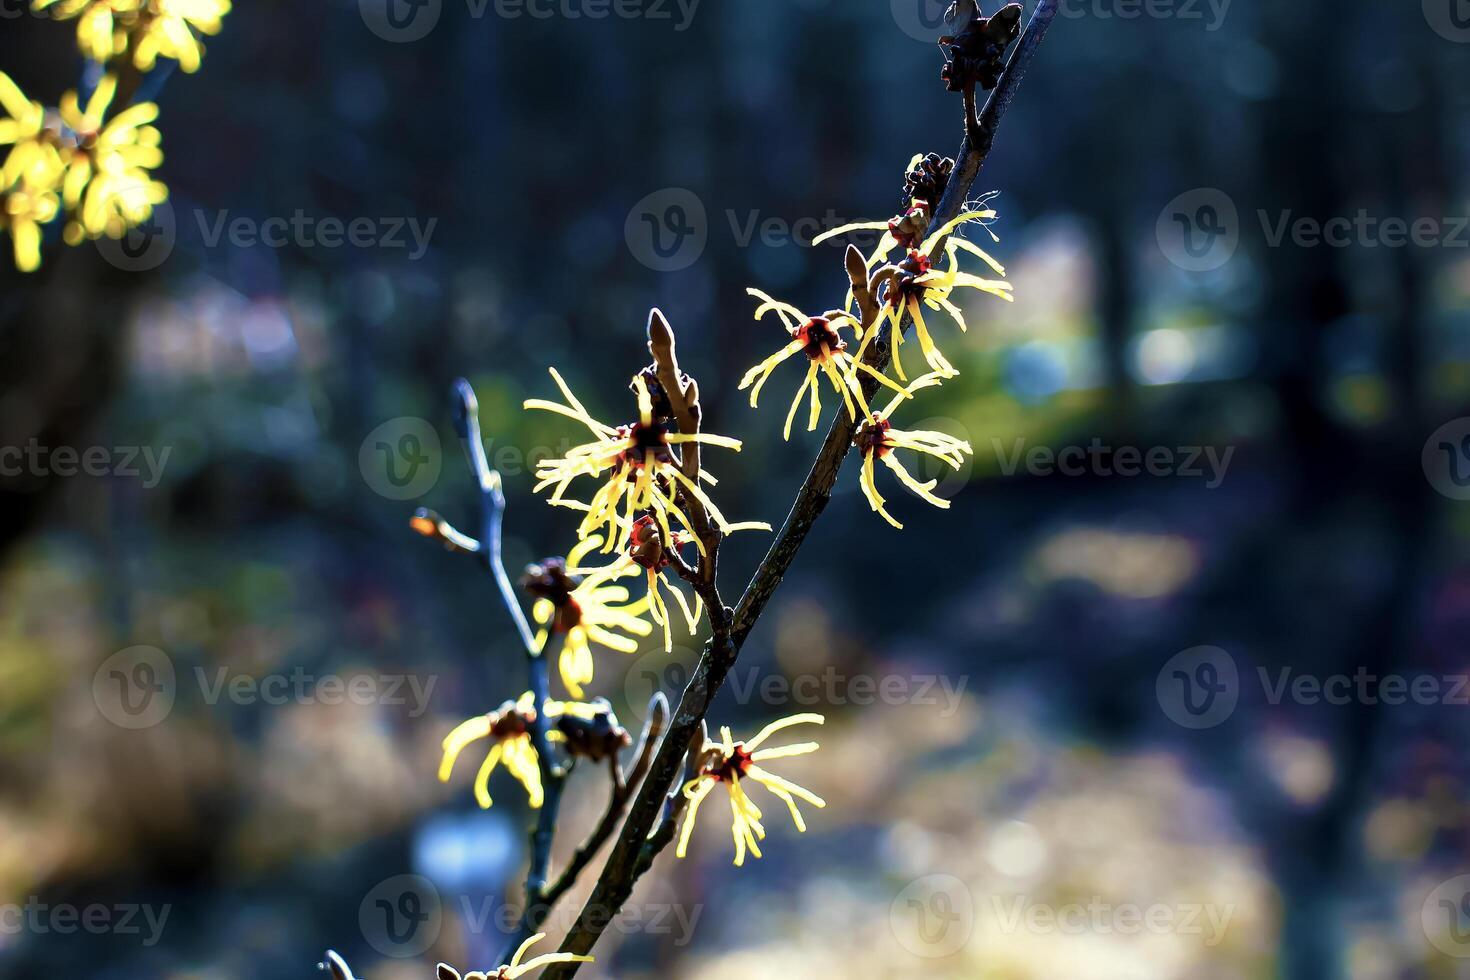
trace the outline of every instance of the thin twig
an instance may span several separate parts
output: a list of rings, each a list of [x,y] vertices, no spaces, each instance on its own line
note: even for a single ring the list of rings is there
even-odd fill
[[[841,465],[851,447],[855,422],[840,410],[779,534],[745,590],[727,630],[718,623],[681,697],[670,731],[662,743],[615,846],[592,893],[560,950],[585,955],[595,945],[607,923],[603,910],[620,908],[632,893],[633,884],[650,863],[645,846],[691,743],[740,649],[830,497]],[[933,220],[941,225],[958,214],[993,144],[995,132],[1054,17],[1058,0],[1041,0],[981,116],[977,141],[965,136],[954,172]],[[565,980],[577,973],[579,963],[552,964],[543,974],[544,980]],[[886,363],[887,345],[874,343],[874,357]],[[672,821],[658,829],[672,837]]]
[[[478,483],[481,496],[481,547],[475,552],[495,579],[505,605],[510,614],[528,654],[534,657],[538,655],[533,632],[522,608],[516,591],[504,567],[501,551],[502,528],[505,505],[500,475],[489,466],[481,435],[476,395],[466,379],[458,379],[455,383],[455,409],[454,424]]]
[[[468,380],[458,379],[455,384],[455,426],[480,489],[481,537],[472,551],[494,578],[503,601],[517,629],[526,652],[530,688],[537,709],[529,728],[543,787],[543,801],[531,834],[531,853],[525,885],[528,905],[538,904],[547,884],[561,798],[572,765],[557,767],[551,751],[547,707],[550,697],[548,660],[551,649],[539,647],[504,564],[502,553],[502,534],[505,506],[500,474],[489,466],[480,427],[477,398]],[[458,541],[443,533],[445,542],[468,552],[470,541]],[[516,940],[501,962],[520,944]]]
[[[615,782],[607,807],[596,828],[579,847],[558,878],[546,891],[544,900],[548,907],[555,904],[575,883],[581,872],[617,829],[629,801],[646,774],[652,761],[654,752],[666,724],[669,710],[667,698],[659,691],[649,703],[649,716],[633,757],[635,764],[625,772],[618,770],[620,782]]]
[[[537,707],[535,718],[531,725],[531,738],[536,748],[538,767],[544,789],[544,797],[532,835],[531,857],[526,880],[527,901],[542,894],[549,874],[551,855],[562,792],[575,760],[563,768],[553,764],[549,739],[549,720],[546,716],[546,706],[550,698],[547,656],[533,654],[529,659],[531,688]]]
[[[645,726],[632,756],[633,765],[624,772],[615,756],[609,759],[611,789],[607,805],[594,830],[579,846],[555,880],[546,885],[544,875],[538,889],[533,892],[528,882],[525,908],[502,962],[508,962],[509,955],[526,939],[538,931],[558,902],[573,887],[583,871],[615,832],[626,810],[627,804],[647,773],[656,746],[667,722],[669,710],[667,699],[662,692],[656,692],[648,704]]]

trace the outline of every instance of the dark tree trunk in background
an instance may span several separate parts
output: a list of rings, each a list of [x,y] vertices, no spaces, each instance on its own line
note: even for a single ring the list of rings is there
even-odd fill
[[[1374,561],[1384,570],[1366,601],[1331,613],[1326,643],[1308,624],[1324,615],[1288,598],[1280,600],[1278,661],[1302,671],[1351,674],[1360,668],[1378,677],[1403,671],[1414,637],[1413,600],[1422,575],[1427,533],[1436,498],[1421,472],[1417,449],[1424,436],[1421,385],[1423,323],[1419,249],[1296,247],[1289,240],[1263,255],[1267,284],[1263,343],[1284,428],[1286,458],[1295,477],[1284,536],[1298,560],[1321,567],[1324,584],[1337,577],[1329,531],[1345,527],[1353,546],[1382,545]],[[1417,202],[1391,175],[1415,167],[1396,138],[1394,120],[1352,103],[1369,90],[1351,38],[1367,33],[1340,6],[1318,3],[1301,8],[1273,39],[1282,75],[1277,98],[1263,105],[1261,184],[1275,188],[1270,198],[1241,207],[1245,231],[1254,233],[1254,208],[1314,219],[1352,218],[1358,208],[1375,201],[1389,214],[1412,219]],[[1348,931],[1346,896],[1360,867],[1361,823],[1384,748],[1384,707],[1355,700],[1342,708],[1318,707],[1302,714],[1303,735],[1324,738],[1333,751],[1333,785],[1325,799],[1304,811],[1284,808],[1269,851],[1283,891],[1283,976],[1291,980],[1316,980],[1344,976]],[[1379,325],[1385,338],[1379,365],[1389,407],[1385,419],[1370,425],[1349,425],[1329,412],[1329,345],[1351,312]],[[1388,310],[1361,309],[1347,279],[1365,254],[1386,265]],[[1437,132],[1441,121],[1423,107],[1401,128],[1426,135]],[[1280,560],[1282,543],[1268,548]]]

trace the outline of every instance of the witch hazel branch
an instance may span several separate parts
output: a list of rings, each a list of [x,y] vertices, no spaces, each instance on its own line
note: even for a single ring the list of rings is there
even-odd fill
[[[487,571],[525,649],[525,689],[499,692],[490,709],[445,734],[439,778],[449,782],[469,753],[479,760],[470,789],[480,807],[491,808],[497,773],[504,771],[534,811],[521,921],[495,968],[466,971],[440,963],[437,980],[509,980],[539,969],[548,980],[570,977],[589,961],[609,918],[671,842],[679,860],[695,849],[693,830],[712,794],[727,800],[735,866],[788,844],[770,839],[773,814],[783,812],[798,833],[827,805],[819,791],[781,774],[785,761],[819,751],[810,733],[827,722],[817,711],[776,719],[743,740],[726,725],[711,739],[705,716],[745,642],[830,498],[843,460],[856,450],[863,498],[878,517],[900,530],[893,493],[901,490],[939,509],[951,506],[911,466],[921,455],[958,470],[973,447],[947,434],[903,427],[917,403],[961,373],[940,345],[966,328],[970,296],[1013,301],[1004,266],[995,255],[997,211],[970,194],[1000,122],[1056,13],[1056,0],[1041,0],[1022,34],[1017,3],[985,17],[974,0],[957,0],[948,13],[954,31],[940,40],[945,87],[962,95],[964,137],[956,157],[916,153],[905,168],[901,209],[891,217],[834,228],[821,241],[877,230],[879,244],[866,256],[850,243],[843,252],[837,304],[813,314],[752,287],[753,317],[768,324],[777,341],[739,381],[752,407],[787,375],[798,381],[785,412],[783,438],[789,440],[804,409],[805,431],[815,432],[824,414],[823,390],[836,402],[833,419],[783,525],[733,607],[721,597],[720,550],[727,535],[770,533],[770,525],[727,514],[718,501],[719,468],[746,447],[702,402],[698,381],[680,368],[675,331],[660,311],[651,310],[647,327],[650,361],[621,378],[622,400],[600,390],[590,408],[553,366],[546,396],[525,400],[524,410],[558,415],[585,441],[537,466],[535,491],[569,515],[569,548],[529,566],[514,584],[499,554],[505,509],[501,478],[487,463],[475,395],[465,380],[455,385],[455,424],[480,491],[477,529],[468,533],[427,508],[413,514],[411,528]],[[659,691],[648,704],[644,729],[635,741],[596,689],[600,656],[634,654],[649,640],[672,652],[675,632],[706,639],[676,707]],[[556,875],[550,865],[564,791],[577,770],[604,773],[608,798],[600,820]],[[577,918],[556,952],[533,953],[547,939],[541,927],[609,842],[611,849]],[[354,977],[343,957],[329,951],[322,966],[337,980]],[[903,344],[919,347],[905,364]],[[992,93],[978,110],[978,90]]]

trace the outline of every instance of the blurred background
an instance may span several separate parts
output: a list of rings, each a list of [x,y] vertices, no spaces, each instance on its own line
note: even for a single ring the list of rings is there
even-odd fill
[[[47,247],[41,272],[0,279],[0,769],[0,978],[309,978],[328,945],[370,980],[429,977],[435,961],[493,969],[525,871],[525,796],[498,774],[492,811],[474,806],[471,751],[448,787],[434,779],[444,733],[525,688],[516,637],[484,574],[406,527],[417,504],[473,528],[475,494],[449,419],[452,379],[471,379],[509,500],[506,552],[511,568],[570,547],[577,517],[534,498],[530,468],[582,439],[573,422],[518,409],[523,397],[553,397],[552,364],[599,418],[621,420],[651,305],[668,313],[715,430],[746,440],[742,456],[711,453],[726,514],[780,524],[820,436],[779,434],[798,367],[782,368],[754,413],[734,384],[782,339],[773,322],[752,322],[751,284],[813,311],[841,303],[841,247],[809,245],[815,232],[895,212],[910,156],[957,149],[960,107],[938,80],[942,3],[820,0],[426,0],[256,0],[231,12],[197,75],[175,75],[158,91],[170,204],[131,248]],[[935,325],[962,376],[894,422],[969,438],[975,462],[942,482],[948,513],[894,489],[895,532],[867,509],[852,469],[750,641],[711,718],[748,735],[774,716],[823,709],[822,751],[778,770],[828,799],[800,836],[772,799],[765,859],[732,868],[726,807],[709,804],[687,860],[663,854],[582,975],[697,978],[856,976],[1103,980],[1470,977],[1470,685],[1470,198],[1470,12],[1463,0],[1378,3],[1066,0],[975,189],[997,192],[994,231],[1018,301],[965,297],[969,333]],[[0,70],[52,103],[80,71],[74,32],[12,2],[0,27]],[[594,688],[635,729],[654,687],[677,692],[699,640],[679,636],[675,654],[598,652]],[[601,811],[606,779],[586,771],[571,784],[556,855],[562,863]],[[737,595],[769,536],[740,534],[721,563],[726,598]],[[579,901],[550,922],[557,942]]]

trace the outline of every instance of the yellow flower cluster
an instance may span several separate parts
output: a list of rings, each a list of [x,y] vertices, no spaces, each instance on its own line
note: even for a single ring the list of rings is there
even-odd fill
[[[686,509],[693,500],[721,532],[771,528],[767,523],[729,522],[701,484],[716,485],[717,479],[702,467],[694,479],[684,472],[680,450],[695,444],[740,451],[741,441],[704,432],[678,433],[668,418],[659,414],[648,380],[641,374],[631,379],[638,415],[623,425],[608,425],[593,417],[554,368],[549,371],[565,402],[535,398],[524,401],[524,409],[550,412],[578,421],[590,431],[593,440],[570,449],[565,456],[541,461],[536,468],[537,492],[550,489],[549,503],[585,514],[578,529],[579,542],[563,562],[535,567],[525,583],[537,600],[532,615],[542,628],[536,642],[543,648],[552,633],[564,636],[559,666],[563,683],[575,698],[593,677],[592,642],[624,654],[637,652],[636,636],[648,636],[654,629],[643,617],[662,627],[665,651],[672,649],[671,615],[662,590],[671,592],[693,636],[703,607],[697,597],[692,602],[662,577],[681,547],[691,544],[702,553],[705,545],[695,535]],[[614,581],[643,569],[649,588],[646,597],[629,603],[630,591]],[[568,497],[573,483],[582,477],[592,477],[599,485],[586,501]],[[582,564],[593,552],[619,554],[608,566],[592,567]]]
[[[34,9],[78,22],[78,40],[84,55],[105,67],[99,81],[90,93],[66,92],[53,109],[29,98],[9,76],[0,72],[0,147],[10,147],[0,168],[0,229],[9,235],[16,268],[29,273],[40,267],[44,228],[63,219],[62,237],[69,246],[101,237],[119,238],[150,218],[154,208],[167,200],[168,188],[151,174],[162,163],[161,134],[154,124],[159,108],[151,102],[117,103],[120,73],[152,70],[160,57],[175,60],[187,72],[197,71],[203,54],[198,35],[218,33],[231,0],[34,0]]]
[[[49,10],[57,19],[76,20],[78,43],[84,55],[98,63],[128,55],[134,67],[145,71],[153,69],[159,57],[176,60],[184,72],[198,71],[204,53],[198,35],[215,35],[221,30],[223,18],[231,11],[231,0],[33,0],[33,10]]]
[[[896,528],[903,526],[888,513],[874,480],[874,460],[882,460],[909,489],[934,506],[948,507],[948,501],[932,493],[938,481],[919,482],[891,454],[897,448],[933,457],[956,470],[973,450],[969,444],[939,432],[893,430],[888,416],[918,389],[934,386],[960,373],[938,348],[923,311],[944,312],[965,332],[968,323],[954,298],[957,289],[968,288],[1009,301],[1013,299],[1003,266],[984,250],[960,235],[967,226],[978,225],[998,240],[988,226],[997,213],[984,207],[966,210],[936,229],[929,229],[934,203],[913,195],[903,213],[885,222],[862,222],[841,226],[813,239],[813,245],[854,232],[882,231],[879,244],[863,263],[869,274],[870,309],[860,309],[852,290],[847,294],[847,308],[812,317],[753,288],[747,292],[761,301],[754,319],[776,312],[790,340],[783,347],[750,369],[741,381],[740,390],[751,388],[750,404],[755,408],[763,386],[780,363],[801,353],[809,360],[806,375],[788,410],[783,435],[789,440],[792,424],[804,396],[809,396],[808,431],[815,430],[821,414],[819,372],[825,375],[855,424],[854,443],[864,457],[859,483],[870,506]],[[929,372],[908,385],[901,354],[904,316],[910,317]],[[868,363],[869,343],[886,330],[892,346],[892,365],[899,381],[895,381]],[[873,379],[897,393],[884,409],[875,413],[866,401],[864,379]],[[961,255],[977,258],[998,278],[987,278],[961,269]],[[852,353],[842,331],[849,329],[859,346]],[[915,156],[908,166],[911,172],[923,157]],[[942,254],[943,265],[936,264],[936,253]]]
[[[539,808],[545,800],[537,754],[530,735],[538,714],[534,694],[528,690],[517,701],[507,701],[498,709],[463,722],[450,732],[442,742],[443,753],[438,775],[441,782],[448,782],[459,757],[466,748],[477,741],[488,740],[491,746],[474,780],[474,794],[480,807],[487,809],[493,804],[488,789],[489,778],[501,764],[525,788],[531,808]],[[549,722],[572,717],[591,720],[608,710],[606,701],[592,702],[547,700],[544,713]],[[550,742],[565,742],[565,735],[554,726],[546,733]]]
[[[559,669],[563,685],[578,700],[594,676],[593,644],[632,654],[655,625],[662,625],[665,650],[672,649],[671,612],[663,591],[670,591],[692,635],[703,611],[698,592],[692,604],[663,575],[671,566],[693,579],[680,551],[689,544],[706,553],[690,510],[724,533],[769,525],[730,523],[705,489],[717,479],[686,455],[704,447],[741,451],[740,441],[701,430],[683,431],[676,420],[693,414],[673,405],[658,379],[678,370],[662,361],[631,379],[638,414],[625,424],[609,425],[593,416],[554,368],[549,372],[563,400],[527,399],[523,408],[563,416],[586,427],[592,439],[536,466],[537,492],[549,490],[549,503],[582,512],[577,545],[565,556],[530,566],[521,584],[534,598],[535,652],[543,654],[552,635],[562,636]],[[959,373],[937,347],[923,311],[946,313],[963,331],[968,327],[954,294],[965,287],[1010,301],[1011,288],[998,261],[960,234],[971,224],[988,230],[996,212],[976,206],[931,230],[932,198],[948,168],[911,161],[907,210],[890,221],[842,226],[817,240],[866,229],[884,232],[874,253],[847,262],[853,287],[843,308],[812,316],[755,288],[747,291],[759,301],[755,320],[775,313],[787,335],[786,344],[745,373],[738,388],[749,391],[752,408],[777,367],[800,354],[807,358],[806,373],[787,412],[783,434],[787,439],[804,398],[808,400],[807,430],[815,430],[821,414],[820,390],[830,385],[853,421],[852,438],[862,457],[860,485],[871,508],[899,529],[875,483],[876,463],[881,461],[906,488],[936,507],[947,508],[950,502],[934,493],[938,481],[922,482],[894,454],[897,449],[917,453],[959,470],[972,446],[942,432],[896,430],[889,419],[901,403]],[[724,785],[730,800],[736,866],[760,852],[766,834],[762,811],[746,792],[746,782],[758,783],[787,806],[798,832],[806,829],[797,801],[823,808],[820,796],[764,768],[761,763],[814,752],[815,742],[763,748],[769,737],[795,724],[823,724],[821,714],[798,714],[773,722],[748,742],[736,741],[726,726],[719,741],[691,760],[695,774],[682,788],[687,811],[676,852],[685,857],[700,807],[717,785]],[[542,802],[541,774],[531,736],[538,709],[531,694],[460,726],[446,738],[440,777],[447,780],[459,753],[468,743],[489,737],[494,743],[475,783],[481,806],[489,806],[488,774],[502,762],[525,787],[533,807]],[[909,382],[900,356],[906,317],[930,370]],[[870,355],[871,341],[887,331],[896,381]],[[618,580],[643,573],[648,593],[637,601]],[[961,268],[961,256],[980,259],[997,278],[982,277]],[[568,495],[583,476],[597,486],[586,500]],[[893,396],[876,412],[868,401],[881,385]],[[545,715],[571,711],[578,702],[546,702]],[[583,564],[595,552],[618,554],[605,566]]]
[[[805,824],[796,804],[797,797],[819,808],[826,806],[822,799],[803,787],[766,770],[756,763],[812,753],[818,749],[818,742],[807,742],[772,748],[760,748],[767,739],[786,728],[799,724],[824,724],[824,715],[804,712],[773,722],[748,742],[734,741],[729,727],[721,727],[721,741],[705,753],[697,775],[682,787],[688,809],[676,851],[677,857],[685,857],[701,803],[719,784],[727,789],[732,811],[732,834],[735,850],[734,865],[743,865],[747,851],[758,859],[762,856],[758,843],[765,837],[761,811],[743,789],[743,780],[758,783],[787,805],[798,832],[805,832]]]

